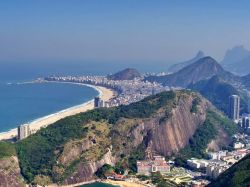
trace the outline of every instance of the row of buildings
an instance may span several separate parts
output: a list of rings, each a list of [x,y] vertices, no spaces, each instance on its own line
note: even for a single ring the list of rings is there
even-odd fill
[[[206,175],[210,178],[213,179],[217,178],[220,174],[229,168],[233,164],[237,162],[245,156],[250,153],[250,150],[248,149],[239,149],[234,151],[228,152],[230,151],[224,151],[212,152],[208,153],[210,160],[200,159],[196,159],[194,158],[187,160],[187,164],[190,168],[197,169],[203,169],[206,171]]]
[[[52,76],[44,78],[44,80],[49,81],[73,82],[88,84],[99,86],[103,86],[114,90],[118,93],[117,96],[108,101],[104,102],[103,103],[100,99],[97,106],[102,107],[110,107],[122,105],[127,105],[131,103],[139,101],[150,95],[155,94],[156,94],[163,91],[168,90],[168,87],[163,87],[161,84],[157,83],[153,83],[139,79],[129,80],[111,80],[109,79],[105,76],[76,76],[78,77],[70,76],[63,76],[65,77],[57,76]]]
[[[229,118],[231,119],[235,122],[239,124],[247,133],[250,133],[250,114],[242,114],[242,116],[240,116],[240,97],[237,95],[231,95],[229,98],[229,112],[228,110]]]

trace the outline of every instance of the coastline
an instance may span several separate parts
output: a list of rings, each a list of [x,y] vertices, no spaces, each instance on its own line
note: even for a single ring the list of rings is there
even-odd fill
[[[34,132],[38,130],[43,127],[45,127],[56,122],[57,121],[66,117],[74,115],[83,112],[94,109],[94,101],[93,99],[91,100],[86,102],[82,104],[71,107],[43,117],[34,120],[29,123],[28,123],[30,127],[31,132]],[[107,101],[114,97],[116,93],[112,90],[104,87],[80,83],[66,82],[59,82],[55,81],[55,83],[74,84],[76,84],[90,87],[98,91],[99,93],[98,97],[99,96],[102,100]],[[0,140],[5,140],[10,139],[16,136],[17,136],[17,127],[6,132],[1,132],[0,135]]]
[[[135,182],[121,181],[116,181],[107,179],[103,181],[101,181],[107,184],[114,185],[114,186],[127,187],[145,187],[147,186],[140,183]]]

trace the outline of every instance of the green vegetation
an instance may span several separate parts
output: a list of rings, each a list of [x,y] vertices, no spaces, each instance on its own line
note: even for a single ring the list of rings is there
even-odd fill
[[[107,173],[113,171],[117,173],[124,173],[126,169],[131,173],[136,173],[136,161],[144,159],[145,155],[145,150],[152,132],[148,131],[138,131],[141,135],[142,143],[140,139],[139,145],[135,143],[133,131],[143,122],[153,117],[160,117],[160,121],[169,119],[172,114],[172,111],[178,104],[181,98],[191,97],[195,98],[190,112],[197,112],[200,103],[199,96],[190,91],[169,91],[148,97],[141,101],[127,106],[122,106],[111,108],[102,108],[93,110],[88,112],[65,118],[47,127],[40,130],[35,134],[15,144],[16,150],[18,156],[22,174],[29,183],[38,183],[42,185],[46,183],[55,182],[59,183],[72,176],[78,167],[83,165],[91,161],[98,161],[112,148],[111,154],[119,159],[114,168],[106,164],[96,172],[97,177],[102,177]],[[235,130],[229,121],[215,112],[208,112],[206,122],[200,126],[194,135],[189,141],[189,145],[181,151],[176,161],[193,156],[198,157],[203,157],[207,145],[209,141],[217,135],[216,127],[219,125],[231,134],[235,132]],[[157,174],[152,178],[158,186],[175,185]],[[5,152],[11,155],[15,151],[14,144],[10,146],[5,146],[13,151]],[[0,142],[0,156],[3,153],[1,146],[3,146]],[[75,154],[70,154],[71,150]]]
[[[167,180],[162,176],[160,172],[155,172],[157,173],[152,173],[151,176],[152,183],[156,185],[156,187],[176,187],[177,185],[172,182]]]
[[[193,100],[192,105],[192,107],[190,111],[192,113],[197,113],[198,109],[198,106],[201,101],[202,100],[198,97],[197,97]]]
[[[0,159],[6,157],[15,156],[16,154],[15,145],[11,143],[0,141]]]
[[[235,164],[223,173],[214,181],[207,186],[209,187],[219,187],[223,186],[232,187],[249,187],[250,185],[250,155],[248,155],[237,163]]]
[[[22,174],[28,182],[33,182],[36,175],[48,177],[54,182],[58,182],[58,180],[62,180],[72,173],[77,165],[81,162],[86,162],[94,156],[99,155],[98,159],[105,154],[105,149],[99,147],[101,152],[97,152],[98,146],[90,149],[87,153],[82,155],[80,159],[76,160],[67,167],[57,164],[57,159],[63,151],[65,144],[71,140],[79,140],[85,138],[91,134],[99,136],[102,133],[96,131],[97,125],[93,126],[89,126],[89,123],[94,122],[102,122],[105,124],[113,124],[115,127],[119,119],[124,118],[130,119],[139,118],[146,118],[155,114],[158,109],[166,106],[170,107],[176,96],[174,91],[159,93],[157,95],[148,97],[141,101],[127,106],[122,106],[108,109],[104,108],[93,110],[88,112],[65,118],[41,130],[28,138],[17,143],[16,148],[20,163]],[[141,153],[134,153],[127,157],[127,162],[133,171],[135,170],[135,160],[142,157],[137,155]],[[58,174],[53,171],[53,168],[63,174],[63,178],[58,178]],[[104,143],[106,142],[100,142],[100,145]],[[111,125],[111,131],[113,128]]]
[[[237,127],[232,121],[225,117],[219,114],[209,110],[208,112],[207,110],[207,116],[205,121],[204,124],[199,127],[198,128],[192,138],[190,138],[189,143],[185,148],[181,150],[177,156],[176,160],[175,160],[177,165],[181,166],[185,166],[186,164],[186,160],[193,157],[198,158],[206,158],[206,149],[211,140],[215,138],[218,133],[218,129],[221,128],[225,130],[228,134],[230,137],[238,131]]]
[[[104,164],[101,168],[99,168],[95,174],[96,174],[96,176],[103,179],[107,177],[105,176],[109,176],[108,175],[113,173],[114,171],[114,167],[112,167],[112,166],[108,164]]]
[[[189,86],[189,88],[195,91],[199,92],[205,97],[215,106],[226,114],[228,113],[229,103],[229,96],[235,94],[240,96],[241,100],[240,104],[241,109],[241,113],[247,113],[248,111],[248,102],[249,98],[246,93],[242,91],[237,89],[232,85],[231,84],[224,81],[222,80],[224,79],[218,76],[215,76],[208,80],[203,80]]]

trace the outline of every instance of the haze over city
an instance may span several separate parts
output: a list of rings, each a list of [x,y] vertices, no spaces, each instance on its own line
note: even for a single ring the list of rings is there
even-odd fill
[[[162,64],[167,64],[184,60],[190,58],[196,54],[198,50],[202,50],[208,55],[210,55],[220,61],[223,57],[226,50],[236,45],[243,44],[246,48],[250,48],[250,27],[249,23],[250,9],[250,2],[246,0],[236,1],[221,0],[203,1],[194,0],[186,1],[179,0],[175,1],[164,0],[154,1],[135,1],[109,0],[105,1],[97,0],[51,1],[47,0],[39,1],[33,1],[29,0],[25,1],[13,0],[13,1],[0,1],[0,62],[30,62],[37,63],[59,61],[69,62],[78,61],[84,62],[89,61],[97,61],[101,63],[122,63],[126,62],[137,63],[149,63],[156,62]]]

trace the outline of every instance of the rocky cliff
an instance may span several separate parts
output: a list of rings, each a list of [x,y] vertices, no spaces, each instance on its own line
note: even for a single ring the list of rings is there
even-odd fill
[[[91,180],[95,178],[95,172],[105,164],[115,165],[118,169],[135,171],[135,166],[136,160],[151,156],[157,154],[168,156],[177,153],[188,145],[190,140],[195,134],[197,130],[202,128],[207,118],[207,110],[213,110],[216,112],[209,102],[198,94],[188,91],[182,91],[175,91],[165,92],[148,97],[141,101],[127,106],[105,109],[106,108],[98,109],[63,119],[56,123],[51,125],[17,144],[16,146],[22,172],[25,178],[30,182],[38,183],[44,179],[58,183],[65,184],[72,184]]]
[[[0,187],[25,187],[24,181],[20,173],[20,170],[17,157],[13,156],[9,157],[1,158],[0,161]]]

